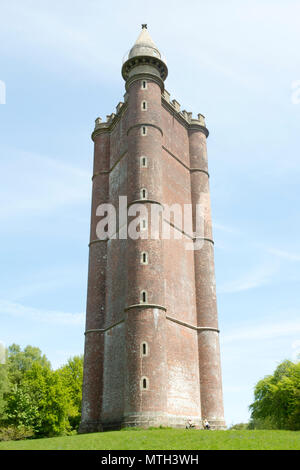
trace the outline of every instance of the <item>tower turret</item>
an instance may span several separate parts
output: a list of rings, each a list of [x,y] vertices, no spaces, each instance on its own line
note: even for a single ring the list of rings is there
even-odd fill
[[[166,309],[165,305],[163,241],[160,233],[158,239],[151,239],[151,222],[150,215],[153,208],[163,207],[162,122],[161,95],[163,84],[163,63],[158,49],[153,42],[145,26],[139,36],[129,53],[129,60],[123,65],[130,68],[126,81],[126,88],[128,95],[127,140],[128,144],[127,194],[129,210],[139,209],[145,212],[146,227],[143,227],[143,216],[140,224],[141,238],[136,240],[129,237],[127,241],[127,278],[128,282],[127,303],[125,310],[126,354],[127,369],[125,382],[124,425],[155,425],[166,424],[167,390],[166,341]],[[147,160],[143,167],[143,158]],[[141,350],[145,347],[145,353]]]
[[[158,48],[153,41],[148,31],[147,26],[144,24],[140,33],[135,43],[123,60],[122,75],[126,83],[126,89],[133,77],[137,78],[142,75],[156,80],[160,84],[162,91],[164,87],[164,82],[168,74],[168,70],[166,62]]]

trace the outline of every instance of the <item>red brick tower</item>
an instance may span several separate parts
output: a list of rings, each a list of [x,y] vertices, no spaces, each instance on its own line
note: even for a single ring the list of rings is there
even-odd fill
[[[170,101],[170,94],[163,88],[168,71],[165,62],[144,25],[140,34],[122,66],[122,75],[126,83],[124,99],[104,123],[98,117],[92,137],[94,144],[94,162],[85,345],[85,350],[81,433],[125,426],[156,426],[163,425],[185,427],[189,418],[200,426],[205,417],[214,428],[225,428],[224,420],[214,270],[214,260],[211,224],[206,144],[208,133],[203,116],[193,119],[192,114],[181,110],[177,100]],[[111,204],[119,215],[121,208],[128,210],[128,219],[122,215],[106,238],[99,237],[99,223],[110,209],[102,204]],[[139,222],[139,239],[128,236],[127,225],[135,220],[137,203],[143,208]],[[153,226],[150,214],[153,209],[162,215],[162,222],[155,237],[150,235]],[[188,229],[172,211],[174,207],[180,210],[191,207],[186,216]],[[200,203],[203,210],[203,231],[197,232],[196,208]],[[196,242],[201,244],[201,249],[193,249]],[[164,236],[166,227],[170,236]]]

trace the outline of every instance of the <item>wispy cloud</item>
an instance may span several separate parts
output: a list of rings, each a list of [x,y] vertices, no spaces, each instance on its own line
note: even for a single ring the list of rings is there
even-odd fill
[[[276,249],[268,249],[268,252],[277,256],[284,259],[291,261],[300,261],[300,254],[298,253],[294,253]]]
[[[27,216],[30,214],[43,213],[66,205],[75,204],[84,201],[88,201],[90,196],[90,175],[88,172],[56,159],[45,156],[27,152],[11,150],[9,157],[5,160],[0,177],[0,218],[7,218]],[[18,168],[17,173],[14,168]]]
[[[221,224],[217,222],[213,222],[213,224],[212,225],[214,230],[218,230],[222,232],[230,233],[234,234],[238,233],[238,230],[235,228],[227,225]]]
[[[295,341],[294,341],[291,346],[292,348],[292,357],[295,361],[296,360],[300,358],[300,339]]]
[[[300,320],[286,321],[282,320],[281,322],[273,323],[270,321],[253,325],[246,324],[235,329],[229,333],[224,332],[221,338],[223,343],[227,343],[260,340],[273,339],[281,337],[292,336],[300,334]],[[299,346],[299,342],[296,344]]]
[[[7,315],[15,317],[22,317],[33,320],[33,321],[45,323],[53,325],[59,325],[80,326],[84,325],[84,320],[85,316],[84,313],[71,313],[58,311],[38,309],[37,308],[25,306],[21,304],[8,301],[9,300],[0,299],[0,316]]]
[[[85,283],[85,275],[82,266],[68,266],[52,267],[48,265],[46,269],[38,269],[36,270],[27,268],[26,273],[17,273],[19,274],[14,285],[8,286],[4,284],[0,286],[0,298],[3,297],[8,298],[13,302],[24,302],[25,298],[31,297],[47,293],[56,292],[56,293],[62,289],[66,290],[66,288],[75,288],[82,285],[83,279]]]
[[[218,293],[235,293],[259,287],[265,285],[269,284],[272,280],[277,270],[277,268],[273,265],[264,265],[253,270],[236,280],[234,280],[223,283],[218,290]]]
[[[100,54],[97,46],[104,38],[99,36],[99,27],[103,30],[101,22],[102,5],[97,2],[89,2],[89,8],[84,8],[68,0],[57,8],[52,2],[46,1],[39,5],[35,2],[17,2],[17,9],[13,2],[2,6],[1,11],[3,19],[0,38],[4,32],[6,40],[10,37],[10,50],[18,54],[27,54],[29,49],[34,60],[36,55],[41,65],[64,71],[62,67],[56,65],[63,61],[70,65],[72,63],[80,68],[93,74],[103,75],[103,68],[116,65],[110,50],[120,41],[117,34],[109,34],[110,48],[103,47]],[[72,15],[68,14],[72,7]],[[55,55],[55,61],[50,59]]]

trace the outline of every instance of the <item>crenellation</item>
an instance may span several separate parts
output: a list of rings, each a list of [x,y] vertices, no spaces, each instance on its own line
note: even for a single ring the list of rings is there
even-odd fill
[[[109,123],[105,121],[106,122],[102,122],[102,118],[101,117],[97,117],[95,120],[95,123],[94,132],[102,129],[107,129],[109,127]]]
[[[199,113],[198,116],[198,120],[202,126],[203,125],[205,127],[206,127],[205,120],[205,116]]]
[[[111,114],[106,116],[107,122],[111,123],[110,122],[114,119],[116,115],[115,113],[111,113]]]
[[[169,103],[170,103],[170,93],[165,89],[164,88],[163,96],[165,100]]]
[[[205,127],[205,120],[203,115],[199,113],[197,118],[193,120],[193,113],[185,110],[180,110],[181,106],[179,102],[176,99],[170,100],[170,93],[165,90],[162,94],[162,98],[170,105],[178,116],[182,118],[189,124],[193,124],[200,125],[204,127]]]
[[[183,110],[182,113],[183,117],[185,118],[188,123],[192,122],[191,121],[192,115],[192,113],[190,113],[185,110]]]
[[[173,99],[171,103],[172,103],[173,106],[177,112],[180,112],[180,108],[181,106],[179,102],[177,100]]]
[[[116,107],[116,113],[117,115],[120,111],[124,103],[123,102],[119,102],[117,106]]]
[[[192,112],[187,112],[187,117],[188,115],[187,119],[189,123],[191,122],[192,118]]]

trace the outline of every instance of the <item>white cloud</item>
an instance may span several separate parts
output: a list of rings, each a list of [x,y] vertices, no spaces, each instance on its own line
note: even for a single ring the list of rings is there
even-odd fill
[[[7,315],[15,317],[23,317],[35,321],[55,325],[59,325],[80,326],[84,325],[85,313],[72,313],[49,310],[38,309],[33,307],[28,307],[18,303],[14,303],[0,298],[0,315]]]
[[[30,49],[30,60],[38,61],[40,66],[48,67],[61,73],[66,71],[60,64],[74,65],[99,77],[100,73],[103,77],[103,69],[117,66],[111,52],[115,44],[119,42],[115,34],[111,33],[110,25],[103,18],[102,6],[97,2],[89,2],[88,9],[85,4],[76,4],[68,0],[58,5],[46,1],[39,4],[35,1],[24,2],[14,0],[1,6],[1,31],[0,36],[10,39],[10,50],[17,54],[27,54]],[[104,41],[109,34],[109,49]]]
[[[245,325],[235,329],[229,333],[222,333],[222,341],[224,344],[233,342],[261,340],[271,339],[289,336],[292,336],[296,334],[300,334],[300,321],[282,321],[274,324],[270,321],[263,323],[258,323],[255,325]]]
[[[277,270],[273,264],[269,266],[265,265],[257,268],[251,271],[245,275],[236,280],[234,280],[223,283],[218,290],[218,293],[234,293],[243,291],[259,287],[270,283],[274,277]]]
[[[292,350],[292,356],[293,360],[298,360],[300,357],[300,338],[299,340],[293,341],[291,346]]]
[[[268,249],[268,252],[277,256],[284,259],[291,261],[300,261],[300,254],[296,253],[289,252],[281,250],[275,249]]]
[[[229,226],[215,222],[213,222],[212,225],[214,230],[218,230],[223,232],[235,234],[239,232],[238,231],[237,229],[230,226]]]
[[[36,154],[27,152],[10,150],[10,158],[6,158],[2,166],[0,178],[0,218],[13,218],[27,216],[31,214],[42,213],[65,206],[89,200],[91,189],[91,176],[88,172],[63,162],[59,160]]]
[[[87,268],[83,269],[82,266],[70,265],[72,266],[52,266],[49,264],[43,269],[37,269],[33,266],[27,267],[25,272],[21,271],[15,274],[15,283],[7,285],[4,283],[0,284],[0,297],[8,298],[13,302],[24,302],[24,298],[40,296],[42,294],[61,291],[63,288],[66,293],[66,288],[80,288],[86,280],[87,272]]]

